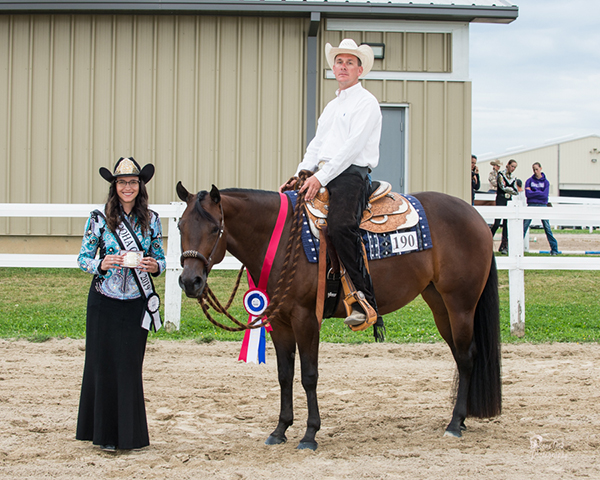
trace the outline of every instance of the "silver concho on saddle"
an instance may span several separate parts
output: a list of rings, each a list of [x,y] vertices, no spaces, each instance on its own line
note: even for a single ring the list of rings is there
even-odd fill
[[[373,233],[385,233],[415,226],[419,220],[419,214],[407,199],[400,194],[391,192],[391,185],[387,182],[381,181],[379,187],[371,194],[366,208],[363,213],[360,228]],[[329,193],[326,187],[322,187],[314,199],[305,203],[309,226],[312,233],[316,238],[320,238],[320,229],[327,225],[327,220],[329,200]]]

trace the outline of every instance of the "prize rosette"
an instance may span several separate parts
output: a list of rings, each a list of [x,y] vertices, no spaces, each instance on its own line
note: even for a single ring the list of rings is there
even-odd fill
[[[148,297],[147,304],[147,309],[151,314],[155,314],[159,310],[160,304],[160,297],[155,293],[154,293]]]
[[[245,293],[243,300],[244,306],[247,312],[251,315],[257,317],[261,316],[268,306],[269,302],[268,295],[264,291],[257,289],[250,289]]]

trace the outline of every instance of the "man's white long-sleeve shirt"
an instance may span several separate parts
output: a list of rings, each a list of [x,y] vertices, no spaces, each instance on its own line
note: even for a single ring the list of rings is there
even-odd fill
[[[304,157],[297,170],[296,175],[303,169],[316,171],[320,162],[325,162],[323,166],[315,175],[322,185],[326,185],[351,165],[375,168],[379,160],[379,146],[381,134],[382,115],[377,99],[359,83],[344,90],[336,90],[336,98],[329,102],[319,118],[316,134],[308,146]]]

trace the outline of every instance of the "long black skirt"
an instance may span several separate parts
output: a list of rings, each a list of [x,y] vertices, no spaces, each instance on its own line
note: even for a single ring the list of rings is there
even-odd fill
[[[149,440],[142,382],[142,369],[148,331],[140,326],[145,298],[124,301],[112,299],[95,291],[95,282],[92,282],[88,298],[86,332],[86,353],[76,434],[77,440],[90,440],[97,445],[114,445],[122,449],[140,448],[149,445]]]

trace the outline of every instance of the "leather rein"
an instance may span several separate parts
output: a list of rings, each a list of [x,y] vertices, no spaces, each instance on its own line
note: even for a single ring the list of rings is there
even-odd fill
[[[204,294],[197,300],[208,320],[216,326],[224,330],[233,332],[250,329],[259,328],[268,324],[268,320],[261,321],[260,318],[249,324],[244,324],[233,317],[228,311],[238,289],[245,266],[243,264],[238,274],[235,287],[226,306],[222,305],[210,288],[206,283]],[[180,259],[181,266],[184,267],[184,260],[188,258],[194,258],[199,260],[204,263],[205,269],[209,269],[212,258],[218,246],[223,235],[225,226],[224,221],[224,214],[222,204],[220,204],[221,215],[221,219],[218,236],[207,259],[204,255],[196,250],[187,250],[182,253]],[[205,303],[205,299],[214,310],[226,316],[239,327],[232,328],[222,324],[213,319]]]
[[[208,320],[216,326],[224,330],[232,332],[260,328],[269,324],[268,317],[277,315],[282,304],[289,292],[290,278],[288,278],[288,284],[280,299],[276,308],[268,307],[264,317],[258,317],[252,322],[245,324],[234,318],[228,311],[230,306],[237,291],[245,266],[242,264],[234,289],[226,306],[223,306],[216,297],[206,282],[204,294],[197,300]],[[202,261],[208,270],[210,263],[224,232],[224,216],[222,204],[220,204],[221,214],[221,221],[219,234],[208,258],[196,250],[187,250],[183,252],[180,258],[180,262],[183,268],[184,260],[188,258],[195,258]],[[297,201],[296,208],[294,214],[295,219],[288,244],[284,263],[282,269],[282,273],[287,271],[288,266],[294,242],[294,238],[299,238],[301,205],[302,201]],[[223,314],[239,327],[232,328],[224,325],[212,318],[205,303],[205,299],[208,304],[216,311]],[[279,297],[283,278],[280,278],[278,283],[272,300]],[[292,273],[295,269],[298,255],[296,255],[292,266]]]

